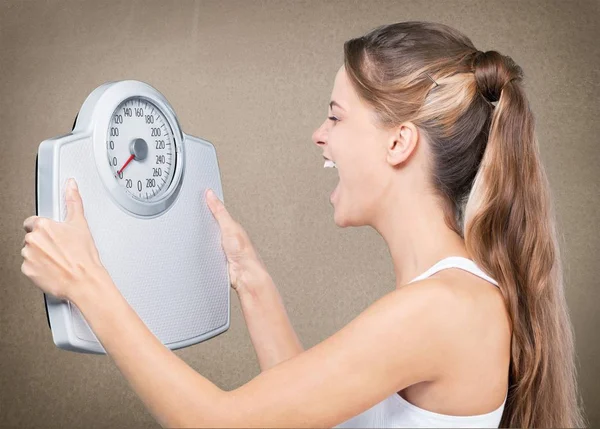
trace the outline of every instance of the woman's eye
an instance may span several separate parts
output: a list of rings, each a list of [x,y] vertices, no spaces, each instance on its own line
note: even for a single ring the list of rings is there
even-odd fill
[[[335,122],[338,121],[339,121],[339,119],[333,116],[331,116],[327,118]]]

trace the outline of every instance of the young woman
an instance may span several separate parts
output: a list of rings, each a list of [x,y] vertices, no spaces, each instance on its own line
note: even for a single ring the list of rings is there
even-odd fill
[[[111,357],[160,424],[181,426],[308,427],[583,427],[584,421],[578,402],[573,335],[563,289],[562,270],[548,183],[539,156],[532,113],[524,91],[522,69],[509,58],[495,51],[480,52],[465,35],[445,25],[425,22],[404,22],[380,27],[363,36],[344,43],[344,63],[336,75],[327,120],[313,133],[313,140],[322,150],[328,166],[335,162],[340,181],[331,197],[335,223],[340,227],[369,225],[379,232],[389,247],[396,276],[396,288],[371,305],[343,329],[305,352],[289,321],[279,293],[244,229],[231,217],[221,202],[207,193],[207,202],[221,228],[223,246],[228,259],[232,286],[237,291],[262,371],[258,376],[236,390],[225,392],[197,373],[157,341],[124,300],[101,265],[87,229],[78,193],[69,193],[68,218],[64,225],[35,217],[27,218],[24,272],[46,291],[69,299],[77,305]],[[56,261],[55,265],[38,262],[42,255]],[[59,252],[49,236],[61,242]],[[137,341],[120,340],[121,334]]]

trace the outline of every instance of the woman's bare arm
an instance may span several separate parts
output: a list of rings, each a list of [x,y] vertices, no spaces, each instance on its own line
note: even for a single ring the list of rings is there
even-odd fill
[[[286,311],[280,294],[271,277],[261,263],[257,268],[246,274],[245,280],[238,286],[237,291],[249,333],[262,371],[266,370],[284,361],[301,353],[305,350],[292,326]]]

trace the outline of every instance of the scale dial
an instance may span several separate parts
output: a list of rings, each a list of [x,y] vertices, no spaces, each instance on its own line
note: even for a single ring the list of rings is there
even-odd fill
[[[158,107],[148,99],[137,97],[133,97],[125,100],[116,108],[111,117],[107,132],[106,142],[108,161],[113,175],[128,196],[137,200],[147,202],[160,198],[162,194],[168,187],[173,177],[177,155],[174,134],[168,120]]]
[[[129,215],[147,219],[160,216],[172,207],[182,188],[185,176],[185,144],[187,137],[181,130],[177,117],[172,107],[163,95],[153,87],[143,82],[134,80],[124,80],[115,82],[108,82],[95,89],[88,97],[81,108],[72,135],[79,136],[91,135],[95,161],[98,173],[107,193],[114,202]]]

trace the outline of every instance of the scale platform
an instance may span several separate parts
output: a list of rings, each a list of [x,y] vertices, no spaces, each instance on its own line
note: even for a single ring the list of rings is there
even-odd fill
[[[179,349],[207,340],[228,330],[230,323],[230,282],[226,257],[222,247],[220,229],[205,201],[204,194],[208,187],[224,202],[216,151],[209,141],[183,133],[171,105],[157,90],[144,82],[127,80],[106,83],[97,88],[86,98],[69,134],[44,140],[40,143],[36,159],[35,197],[37,215],[63,222],[66,217],[65,193],[67,180],[72,177],[76,180],[83,202],[85,216],[103,264],[121,293],[154,335],[169,349]],[[57,348],[76,352],[102,354],[106,353],[76,305],[44,293],[47,321]]]

